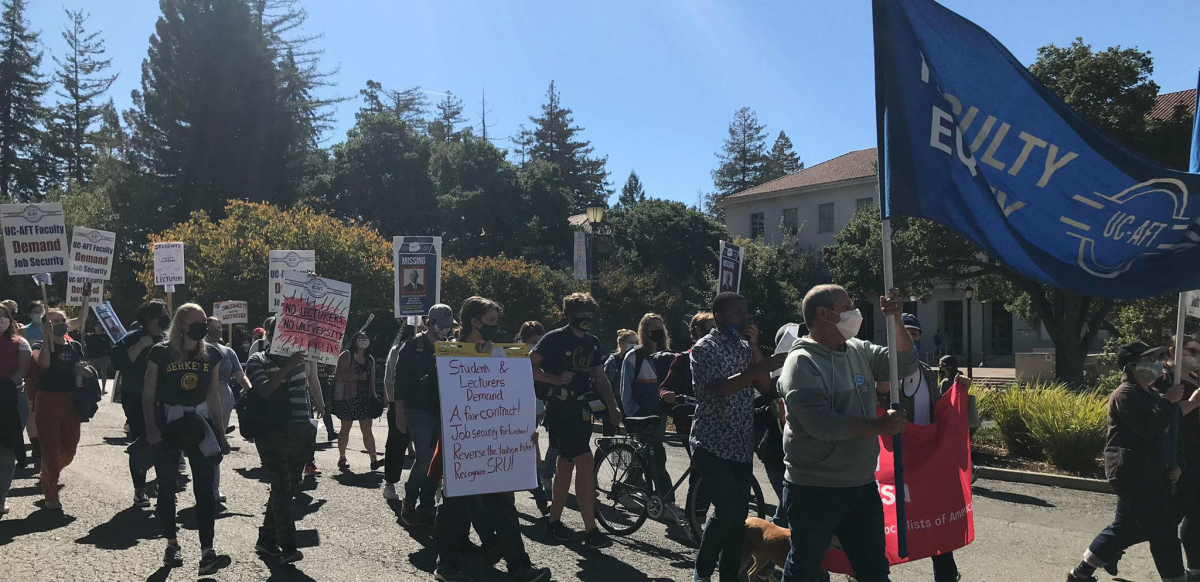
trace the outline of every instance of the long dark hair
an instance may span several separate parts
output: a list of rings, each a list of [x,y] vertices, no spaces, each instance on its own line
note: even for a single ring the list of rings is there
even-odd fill
[[[462,327],[460,335],[460,339],[468,337],[473,330],[472,319],[483,317],[488,311],[495,309],[501,316],[504,310],[500,304],[492,300],[479,296],[473,296],[465,300],[460,310],[459,320]]]

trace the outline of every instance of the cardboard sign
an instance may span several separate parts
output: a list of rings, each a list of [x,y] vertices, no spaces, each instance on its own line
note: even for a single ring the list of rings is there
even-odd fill
[[[219,319],[223,325],[234,324],[244,324],[248,323],[248,303],[244,301],[223,301],[214,303],[213,312],[213,316]]]
[[[795,323],[790,323],[785,326],[785,331],[775,349],[774,354],[788,353],[793,344],[799,339],[800,333],[800,325]],[[782,369],[771,372],[771,378],[777,378],[781,376]]]
[[[297,351],[305,352],[306,360],[320,364],[335,365],[342,350],[351,299],[351,284],[318,277],[310,277],[306,272],[288,271],[283,274],[282,292],[284,296],[276,326],[275,336],[270,346],[270,355],[288,356]]]
[[[1200,290],[1185,292],[1185,311],[1188,316],[1200,318]]]
[[[581,231],[575,231],[574,236],[573,258],[574,274],[574,280],[588,280],[590,271],[588,267],[587,242],[587,234]]]
[[[414,315],[425,316],[431,307],[440,302],[440,281],[441,237],[398,236],[393,239],[394,268],[395,315],[397,319]]]
[[[68,271],[68,250],[62,205],[58,203],[43,203],[39,204],[8,204],[0,205],[7,270],[10,275],[32,275],[44,273],[63,272]]]
[[[115,343],[124,337],[127,332],[113,309],[111,303],[106,301],[98,305],[92,307],[94,313],[112,342]]]
[[[742,270],[742,247],[721,240],[719,250],[720,254],[718,270],[718,293],[727,292],[740,293],[740,281]]]
[[[876,481],[884,508],[884,521],[887,559],[893,565],[922,559],[963,548],[974,540],[973,508],[971,486],[969,430],[967,416],[967,387],[958,382],[937,402],[934,416],[936,424],[925,426],[909,424],[902,437],[905,484],[903,493],[896,491],[891,437],[880,437],[880,453],[876,470]],[[899,494],[905,497],[908,557],[903,559],[898,556],[897,520],[895,506]],[[832,548],[825,556],[824,570],[848,574],[852,571],[844,552]]]
[[[269,250],[269,288],[268,292],[269,302],[269,312],[278,313],[283,300],[282,288],[283,280],[283,274],[288,271],[311,272],[316,270],[315,255],[315,250]]]
[[[528,355],[528,347],[523,344],[494,344],[489,353],[479,353],[474,344],[439,342],[435,347],[441,407],[443,471],[446,497],[528,490],[537,486],[537,459],[532,436],[536,430],[535,407],[532,368]]]
[[[185,284],[184,244],[179,242],[163,242],[153,244],[154,270],[155,286],[180,285]]]
[[[81,227],[74,227],[71,241],[70,252],[70,261],[68,273],[78,278],[106,281],[110,279],[111,275],[116,234],[111,232]]]
[[[87,277],[82,277],[68,272],[67,281],[67,295],[66,304],[73,306],[83,306],[83,291],[85,283],[90,282],[92,287],[89,302],[89,306],[98,306],[103,303],[104,291],[104,282],[99,279],[91,279]]]

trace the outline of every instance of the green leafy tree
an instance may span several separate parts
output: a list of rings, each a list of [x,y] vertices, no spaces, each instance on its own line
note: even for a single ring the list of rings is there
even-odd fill
[[[622,188],[617,205],[621,207],[631,207],[646,201],[646,195],[639,177],[635,171],[631,170],[630,174],[625,184]]]
[[[573,197],[563,178],[562,171],[557,165],[541,160],[536,160],[521,166],[518,173],[521,191],[522,203],[525,208],[523,231],[530,234],[521,241],[523,245],[522,255],[528,259],[555,267],[565,268],[571,265],[573,242],[573,231],[568,220],[572,213]]]
[[[616,349],[616,332],[621,329],[635,329],[643,314],[652,312],[662,315],[667,328],[677,344],[687,341],[687,303],[681,295],[668,292],[664,273],[660,270],[646,270],[629,264],[610,264],[608,268],[602,270],[592,292],[600,306],[591,332],[596,335],[607,349]]]
[[[612,255],[608,262],[613,265],[627,265],[643,271],[660,271],[663,275],[661,282],[666,290],[681,294],[693,286],[702,285],[705,275],[716,269],[719,240],[728,237],[728,232],[723,224],[699,211],[680,202],[655,199],[650,199],[634,206],[617,208],[607,213],[605,220],[607,236],[613,247]],[[711,288],[704,293],[711,300]]]
[[[447,238],[447,254],[458,257],[491,256],[500,254],[519,255],[527,239],[538,234],[526,231],[524,217],[530,213],[523,199],[517,169],[505,159],[504,153],[486,140],[467,135],[462,141],[440,143],[435,147],[429,167],[429,174],[435,189],[443,233]]]
[[[559,305],[562,297],[571,291],[571,282],[564,272],[556,271],[540,264],[501,255],[489,257],[475,257],[464,260],[448,258],[442,262],[442,300],[457,311],[468,297],[478,295],[498,301],[504,308],[504,316],[501,320],[499,342],[515,336],[523,322],[531,320],[541,321],[548,328],[556,324],[560,318]]]
[[[574,212],[582,212],[589,206],[597,204],[604,205],[609,194],[606,168],[607,156],[593,157],[594,150],[588,141],[579,139],[583,128],[575,124],[572,110],[561,105],[561,95],[556,88],[555,82],[551,81],[547,94],[547,102],[542,105],[542,114],[538,117],[529,117],[533,126],[528,151],[530,159],[543,160],[558,165],[562,173],[564,185],[572,192]]]
[[[744,258],[740,290],[747,300],[752,319],[759,327],[763,344],[769,346],[773,344],[776,331],[786,323],[803,323],[802,302],[805,293],[814,286],[830,282],[829,275],[812,253],[799,247],[792,235],[788,235],[779,245],[771,245],[759,240],[740,239],[735,243],[742,245]],[[715,278],[712,282],[713,289],[716,284]]]
[[[803,169],[804,165],[799,156],[795,152],[790,138],[781,129],[766,159],[763,180],[768,181],[796,173]]]
[[[48,142],[44,141],[43,127],[47,114],[40,100],[50,87],[40,70],[42,53],[39,49],[39,34],[30,29],[25,14],[26,0],[5,0],[0,6],[0,37],[4,45],[0,52],[0,197],[21,202],[38,200],[41,196],[38,167],[51,153]]]
[[[62,36],[68,48],[64,58],[54,57],[57,67],[55,79],[61,87],[56,94],[62,99],[54,109],[54,133],[60,144],[66,175],[77,184],[86,184],[96,163],[98,141],[105,139],[96,127],[104,113],[104,104],[97,102],[111,87],[118,75],[107,75],[112,60],[104,58],[105,48],[99,32],[89,32],[85,26],[89,16],[81,11],[65,10],[69,25],[63,29]]]
[[[378,114],[389,114],[400,119],[417,131],[425,131],[428,125],[429,103],[424,91],[418,86],[402,90],[384,89],[380,83],[368,79],[366,88],[359,92],[365,103],[363,107],[357,115]]]
[[[728,134],[720,151],[716,155],[720,163],[716,169],[711,172],[716,192],[709,195],[708,205],[710,209],[715,209],[715,202],[724,197],[760,184],[766,181],[768,154],[766,148],[766,139],[765,126],[759,123],[756,113],[748,107],[742,107],[737,111],[727,130]]]

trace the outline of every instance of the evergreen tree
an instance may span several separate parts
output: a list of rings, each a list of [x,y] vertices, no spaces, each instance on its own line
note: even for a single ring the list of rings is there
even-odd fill
[[[325,52],[313,46],[323,38],[322,34],[307,33],[303,30],[309,16],[301,0],[249,0],[252,6],[252,15],[271,52],[275,55],[281,88],[286,92],[291,88],[303,87],[305,99],[290,103],[294,118],[293,123],[304,123],[310,126],[302,133],[310,133],[317,140],[330,129],[335,121],[335,105],[348,100],[348,97],[317,97],[316,93],[333,86],[332,78],[338,73],[338,69],[322,70],[320,61]],[[316,147],[314,142],[310,150]]]
[[[767,162],[765,126],[759,123],[755,112],[748,107],[743,107],[736,112],[733,120],[728,127],[728,135],[720,152],[716,154],[721,163],[712,173],[717,197],[723,197],[755,186],[764,182]]]
[[[766,162],[764,174],[764,182],[776,179],[799,172],[805,166],[793,149],[793,144],[781,129],[771,149]]]
[[[621,193],[618,199],[618,206],[628,208],[646,201],[646,196],[645,192],[639,177],[632,169],[625,184],[622,188]]]
[[[161,0],[161,14],[142,68],[141,90],[133,93],[134,108],[128,116],[134,131],[132,143],[137,162],[160,183],[159,218],[166,224],[184,219],[194,209],[220,216],[228,199],[273,200],[286,188],[286,145],[275,133],[278,122],[288,118],[273,57],[244,0]]]
[[[489,128],[494,126],[494,123],[489,124],[487,120],[487,115],[492,111],[486,107],[486,93],[485,91],[481,93],[480,112],[480,130],[482,139],[489,140],[488,133]]]
[[[386,90],[376,81],[368,80],[366,89],[360,90],[360,94],[363,98],[365,103],[357,115],[380,113],[389,113],[407,124],[414,130],[425,131],[428,124],[429,102],[424,92],[420,86],[416,86],[403,90]]]
[[[43,136],[43,124],[47,114],[40,101],[50,85],[39,71],[43,54],[38,50],[39,34],[29,29],[25,16],[26,4],[24,0],[5,0],[0,6],[0,37],[4,45],[0,53],[0,198],[29,202],[41,198],[38,177],[39,156],[45,159],[47,146]]]
[[[561,96],[556,89],[555,83],[551,81],[547,94],[547,102],[542,107],[542,116],[529,118],[534,126],[529,154],[530,159],[543,160],[556,164],[561,169],[564,183],[572,193],[574,213],[582,212],[589,206],[596,204],[605,204],[609,194],[607,179],[608,173],[605,167],[608,157],[592,157],[593,149],[588,141],[579,140],[578,135],[584,128],[575,125],[571,109],[561,106]]]
[[[62,36],[67,45],[66,57],[54,59],[58,67],[55,76],[61,88],[56,94],[63,99],[54,110],[54,132],[62,150],[62,157],[68,179],[80,184],[88,183],[97,155],[97,143],[102,138],[92,127],[103,115],[105,105],[96,102],[112,85],[118,76],[105,74],[112,61],[104,58],[105,48],[99,32],[88,32],[84,27],[89,16],[80,11],[65,10],[69,25],[63,29]]]
[[[452,92],[447,91],[442,100],[436,104],[437,114],[436,119],[429,123],[428,132],[435,141],[446,142],[457,140],[462,134],[463,130],[456,131],[456,127],[463,125],[466,121],[462,114],[464,108],[462,101],[454,96]]]

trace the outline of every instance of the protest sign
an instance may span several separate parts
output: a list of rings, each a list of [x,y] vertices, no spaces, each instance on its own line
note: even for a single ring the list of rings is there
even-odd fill
[[[47,286],[52,285],[52,278],[51,273],[40,273],[32,276],[35,285],[41,286],[43,285]]]
[[[97,318],[101,323],[106,333],[114,343],[123,338],[127,333],[110,303],[106,301],[98,305],[93,305],[92,308]]]
[[[4,247],[9,275],[37,274],[68,271],[68,250],[62,205],[58,203],[43,203],[39,204],[0,204],[0,214],[4,237]]]
[[[335,365],[342,350],[351,297],[351,284],[319,277],[311,277],[307,273],[296,271],[285,271],[281,291],[284,296],[276,326],[276,335],[270,346],[270,355],[289,356],[296,351],[305,351],[307,360],[320,364]]]
[[[91,293],[88,305],[95,307],[103,303],[104,283],[102,280],[78,276],[72,273],[68,273],[67,280],[67,295],[66,304],[73,306],[83,306],[83,292],[85,284],[91,282]]]
[[[435,348],[441,408],[443,472],[447,497],[527,490],[537,487],[537,459],[532,437],[536,428],[532,367],[525,344],[493,344],[491,352],[479,353],[474,344],[439,342]]]
[[[179,242],[163,242],[153,244],[154,272],[154,282],[156,286],[181,285],[185,284],[184,244]]]
[[[283,300],[282,289],[282,277],[285,272],[290,271],[310,272],[316,270],[314,250],[269,250],[269,312],[278,313]]]
[[[111,232],[81,227],[74,227],[70,248],[70,256],[68,273],[81,280],[86,279],[105,281],[110,279],[116,234]]]
[[[574,236],[573,258],[574,272],[574,280],[585,280],[589,279],[589,270],[587,250],[587,234],[581,231],[575,231]]]
[[[880,437],[880,453],[876,469],[876,479],[884,509],[884,522],[888,562],[893,565],[927,558],[962,548],[974,540],[973,512],[967,413],[967,386],[958,381],[938,402],[934,412],[935,424],[926,426],[908,425],[902,437],[905,475],[903,492],[897,492],[893,471],[892,437]],[[908,557],[899,558],[896,514],[895,509],[897,497],[903,493],[905,501]],[[824,569],[834,572],[849,574],[851,569],[844,553],[832,548],[826,555]]]
[[[1186,314],[1191,317],[1200,318],[1200,291],[1190,291],[1185,294],[1185,304]]]
[[[234,324],[244,324],[248,323],[248,303],[245,301],[224,301],[214,303],[213,312],[213,316],[219,319],[223,325]]]
[[[393,239],[394,266],[395,317],[399,318],[416,315],[424,317],[432,306],[440,302],[440,279],[441,237],[398,236]]]
[[[742,247],[725,241],[720,241],[718,277],[718,293],[727,292],[739,293],[740,288],[740,281],[742,269]]]
[[[796,323],[789,323],[784,328],[784,332],[779,341],[773,354],[784,354],[789,352],[792,346],[799,338],[801,334],[800,325]],[[779,369],[771,372],[771,378],[778,378],[783,370]]]

